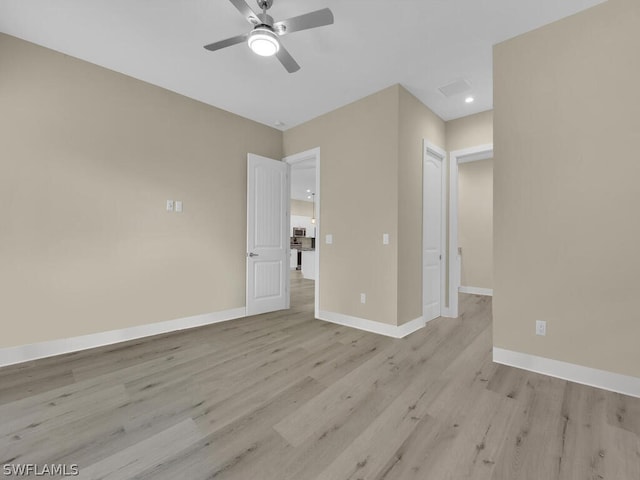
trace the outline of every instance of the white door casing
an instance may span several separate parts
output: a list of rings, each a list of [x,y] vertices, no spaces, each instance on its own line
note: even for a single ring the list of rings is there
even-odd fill
[[[254,315],[288,308],[289,256],[289,223],[288,219],[289,197],[289,165],[284,162],[248,153],[247,196],[247,288],[246,295],[247,315]]]
[[[319,318],[320,314],[319,299],[320,301],[320,270],[319,266],[321,251],[321,240],[320,242],[322,228],[320,207],[321,203],[320,172],[320,148],[318,147],[312,149],[288,156],[283,159],[286,162],[291,165],[301,162],[306,162],[313,160],[315,164],[315,216],[316,220],[315,229],[315,235],[316,239],[315,246],[315,265],[314,314],[315,318]]]
[[[444,166],[445,152],[425,141],[424,150],[423,175],[423,315],[426,322],[441,316],[444,302],[444,254],[443,249],[444,245],[443,236],[444,232],[443,197],[445,192],[444,183]]]
[[[449,214],[449,287],[449,315],[454,318],[458,317],[458,295],[460,286],[461,272],[461,259],[458,250],[458,180],[459,164],[486,159],[493,158],[493,144],[486,144],[461,150],[449,152],[449,179],[450,183]]]

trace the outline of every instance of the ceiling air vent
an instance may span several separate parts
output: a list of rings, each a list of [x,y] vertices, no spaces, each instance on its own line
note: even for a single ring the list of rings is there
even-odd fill
[[[446,98],[451,97],[465,92],[471,89],[471,85],[466,79],[461,79],[446,85],[439,88],[439,90]]]

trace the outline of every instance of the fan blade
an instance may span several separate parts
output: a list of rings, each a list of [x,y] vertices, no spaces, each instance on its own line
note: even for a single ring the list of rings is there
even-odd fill
[[[334,16],[329,8],[319,10],[274,23],[273,27],[276,32],[282,32],[281,35],[332,24],[334,23]]]
[[[248,34],[244,34],[236,36],[203,46],[206,50],[215,51],[227,47],[240,43],[245,42],[248,38]]]
[[[300,69],[299,65],[281,43],[279,50],[276,54],[278,59],[289,73],[294,73]]]
[[[244,0],[229,0],[242,15],[246,18],[248,22],[254,25],[261,23],[257,16]]]

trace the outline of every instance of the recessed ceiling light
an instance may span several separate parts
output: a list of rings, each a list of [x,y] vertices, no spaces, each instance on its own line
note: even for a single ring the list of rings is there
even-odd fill
[[[470,96],[469,96],[465,98],[465,102],[467,103],[471,103],[474,102],[474,97]]]
[[[309,199],[313,198],[309,195],[309,196],[306,197]]]
[[[309,189],[306,190],[307,193],[311,193],[311,190]]]

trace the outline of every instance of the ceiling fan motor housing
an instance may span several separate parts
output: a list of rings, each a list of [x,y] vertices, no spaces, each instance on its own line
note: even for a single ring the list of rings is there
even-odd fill
[[[272,28],[272,27],[274,23],[274,19],[269,15],[265,13],[260,13],[256,15],[259,19],[261,23],[257,25],[257,27],[264,26],[268,26],[266,27]]]

